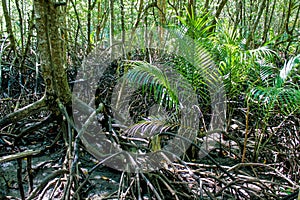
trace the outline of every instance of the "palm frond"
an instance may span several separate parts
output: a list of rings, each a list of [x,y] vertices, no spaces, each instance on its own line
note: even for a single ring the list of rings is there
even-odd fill
[[[187,19],[182,18],[184,17],[177,16],[177,17],[180,21],[182,24],[182,30],[187,34],[193,38],[200,40],[205,39],[210,35],[212,35],[211,29],[212,29],[214,25],[211,25],[213,20],[212,21],[211,13],[207,12],[201,16],[198,15],[196,18],[193,12],[191,13],[189,12],[187,7],[186,6]]]
[[[285,64],[283,68],[280,72],[280,78],[285,81],[287,77],[291,74],[292,68],[293,70],[295,66],[296,67],[300,62],[300,55],[297,56],[291,59],[287,62],[285,62]]]
[[[250,96],[253,98],[251,99],[257,101],[257,103],[261,103],[262,105],[267,106],[273,104],[276,100],[280,92],[280,91],[273,87],[265,87],[259,86],[250,90]]]
[[[251,89],[248,96],[252,100],[256,101],[264,106],[264,108],[273,109],[274,106],[277,106],[284,114],[288,114],[294,112],[299,111],[300,103],[300,92],[298,86],[294,84],[290,84],[287,78],[292,75],[293,70],[297,71],[296,67],[299,66],[300,60],[300,54],[286,62],[282,69],[277,74],[271,73],[275,71],[271,67],[267,66],[263,66],[261,74],[262,85],[256,86]],[[299,74],[297,73],[293,75],[299,78]]]
[[[169,131],[167,130],[173,129],[179,126],[180,124],[178,118],[174,116],[176,115],[168,115],[164,116],[158,115],[156,116],[150,116],[139,122],[129,127],[125,132],[130,135],[134,135],[138,134],[142,136],[152,136],[159,133]]]
[[[257,60],[264,59],[268,57],[271,57],[277,54],[275,51],[269,48],[267,47],[269,46],[263,46],[259,47],[255,49],[248,50],[247,53],[249,53],[249,55]]]
[[[221,74],[223,74],[221,72],[215,65],[211,55],[209,53],[201,44],[196,44],[196,47],[195,64],[197,75],[203,77],[208,87],[211,92],[216,92],[223,86],[223,82]]]
[[[282,89],[278,96],[278,105],[281,105],[281,109],[283,113],[287,114],[292,113],[299,111],[300,107],[300,91],[293,88],[289,88],[287,89]]]
[[[156,101],[160,101],[162,100],[166,101],[167,105],[170,107],[175,107],[175,105],[178,105],[178,98],[176,94],[176,89],[172,87],[165,73],[158,67],[149,63],[142,61],[130,61],[129,63],[132,67],[133,68],[127,72],[126,76],[130,83],[135,84],[139,84],[143,86],[145,91],[148,89],[148,93],[149,92],[153,91],[154,95]]]

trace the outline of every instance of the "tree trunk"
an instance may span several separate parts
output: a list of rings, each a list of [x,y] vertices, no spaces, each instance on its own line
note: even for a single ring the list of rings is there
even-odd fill
[[[91,52],[92,48],[92,40],[91,36],[92,30],[91,31],[92,25],[92,12],[97,2],[98,1],[94,1],[92,5],[92,3],[91,0],[88,0],[88,5],[87,22],[87,37],[88,43],[86,52],[87,54]]]
[[[264,29],[263,36],[263,43],[265,43],[267,41],[268,37],[268,33],[269,33],[273,18],[274,14],[274,12],[277,0],[275,0],[272,7],[271,12],[267,12],[267,10],[265,16],[266,16]],[[267,17],[269,16],[268,23],[267,21]]]
[[[165,14],[166,8],[166,1],[164,0],[158,0],[157,2],[157,6],[159,10],[159,30],[160,40],[163,41],[164,35],[164,29],[161,27],[165,26],[166,22],[166,18]]]
[[[228,0],[222,0],[219,5],[216,11],[215,18],[218,19],[219,18],[222,11]]]
[[[205,2],[204,7],[206,13],[209,9],[210,0],[209,2],[209,0],[205,0]]]
[[[114,15],[114,0],[109,0],[110,16],[110,32],[109,30],[110,36],[110,45],[112,48],[114,41],[114,20],[115,22]],[[113,52],[113,47],[111,52],[112,54]]]
[[[219,17],[220,17],[220,15],[228,0],[222,0],[219,5],[216,11],[215,18],[212,23],[212,29],[211,27],[210,32],[212,32],[215,28],[215,26]]]
[[[16,48],[15,39],[12,28],[11,19],[11,18],[8,11],[7,5],[5,0],[2,0],[2,6],[5,20],[6,24],[6,28],[9,35],[10,45],[14,52],[15,54],[16,52]]]
[[[133,35],[136,30],[137,29],[141,19],[143,10],[144,2],[144,0],[139,0],[139,5],[138,12],[135,23],[134,24],[132,28],[131,34]],[[132,17],[133,15],[133,10],[132,11]],[[132,7],[133,8],[133,4]]]
[[[91,0],[88,0],[88,6],[87,21],[87,38],[88,42],[87,40],[88,43],[86,52],[87,54],[90,53],[91,49],[91,10],[92,12],[91,7]]]
[[[253,37],[258,25],[264,9],[265,9],[266,5],[266,0],[263,0],[261,3],[261,5],[258,12],[257,16],[253,25],[253,27],[250,33],[250,34],[247,39],[246,43],[246,47],[248,48],[250,44],[251,40],[252,42]]]
[[[121,23],[122,39],[122,43],[125,43],[125,30],[126,32],[125,27],[125,17],[124,4],[123,0],[120,0],[120,4],[121,16]]]
[[[66,110],[71,111],[72,100],[71,92],[68,84],[64,56],[62,37],[60,33],[60,17],[62,17],[59,6],[66,4],[64,3],[54,3],[48,0],[34,0],[35,13],[38,42],[38,47],[42,74],[46,88],[45,95],[40,100],[22,108],[6,116],[0,120],[0,127],[11,123],[15,123],[22,119],[43,109],[48,108],[54,114],[57,116],[61,116],[61,105],[65,105]],[[71,115],[70,111],[69,115]]]
[[[38,39],[38,47],[40,54],[40,58],[42,74],[46,87],[46,100],[49,104],[49,109],[55,112],[59,111],[58,110],[55,101],[59,101],[65,105],[71,105],[71,92],[68,84],[66,70],[65,72],[65,67],[63,47],[61,40],[60,28],[59,19],[61,15],[59,7],[54,3],[47,0],[35,0],[34,3],[36,14],[36,23]]]
[[[236,0],[236,7],[235,18],[234,27],[234,31],[236,31],[238,27],[238,25],[239,25],[242,18],[242,9],[243,9],[241,0]]]
[[[194,17],[195,19],[196,17],[196,1],[194,0],[188,0],[188,9],[189,15]]]
[[[102,13],[101,6],[101,0],[99,0],[97,6],[97,19],[96,34],[96,44],[100,39],[101,23],[101,11]]]

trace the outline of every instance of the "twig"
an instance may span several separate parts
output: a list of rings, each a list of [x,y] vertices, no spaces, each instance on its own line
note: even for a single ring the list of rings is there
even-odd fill
[[[0,159],[0,163],[7,162],[18,159],[25,158],[29,156],[33,156],[38,154],[42,151],[40,150],[29,150],[22,152],[11,155],[1,157]]]
[[[51,180],[43,189],[40,193],[38,200],[39,199],[43,199],[44,195],[45,195],[49,188],[50,187],[54,184],[56,183],[57,185],[59,182],[58,178],[54,178],[56,179]],[[56,190],[56,188],[54,188],[52,193],[51,195],[51,197]]]
[[[268,165],[261,163],[240,163],[232,167],[227,170],[228,172],[239,168],[241,167],[248,166],[257,166],[266,167],[272,170],[277,173],[280,177],[284,179],[289,183],[295,187],[296,186],[298,185],[291,180],[285,176],[280,172],[274,168],[269,165]]]
[[[296,198],[298,199],[296,200],[299,200],[300,198],[300,188],[299,190],[294,192],[294,193],[291,194],[286,196],[287,197],[285,197],[280,200],[292,200]]]
[[[150,188],[154,193],[158,200],[162,200],[162,199],[155,188],[152,184],[142,172],[141,175],[146,182],[148,184],[146,185],[150,187]]]
[[[192,141],[187,138],[184,137],[170,132],[166,132],[162,133],[159,134],[163,135],[170,135],[175,137],[179,137],[179,138],[188,142],[192,145],[194,145],[196,147],[204,154],[217,166],[218,166],[218,168],[226,174],[233,180],[235,179],[232,175],[220,166],[217,161],[213,158],[204,150],[199,146]],[[215,132],[214,130],[213,132]]]
[[[33,189],[33,181],[32,166],[32,158],[33,157],[29,156],[27,158],[27,166],[28,182],[28,193],[30,193]]]
[[[109,156],[101,161],[102,162],[97,163],[93,168],[88,171],[88,175],[84,181],[82,183],[77,189],[73,195],[74,196],[76,196],[85,184],[89,179],[93,171],[98,168],[98,167],[104,163],[108,160],[121,153],[122,152],[119,152],[114,154],[110,156]]]
[[[122,190],[123,192],[124,188],[125,183],[124,185],[125,179],[124,181],[125,177],[125,171],[123,171],[121,175],[120,180],[118,191],[118,195],[116,196],[120,197],[121,193]]]
[[[23,184],[22,177],[22,160],[23,159],[19,158],[17,160],[18,165],[17,168],[17,173],[18,185],[20,193],[21,199],[24,200],[25,200],[25,196]]]
[[[241,160],[242,164],[245,160],[246,152],[246,148],[248,136],[249,130],[249,116],[250,110],[249,103],[249,99],[247,99],[247,104],[246,119],[245,118],[246,122],[245,133],[244,143],[242,157],[242,162]]]
[[[39,191],[47,185],[49,181],[50,181],[54,178],[60,175],[68,173],[68,170],[62,169],[63,170],[58,170],[49,175],[34,189],[27,198],[26,200],[30,200],[34,198],[37,194],[38,190]]]
[[[170,192],[173,197],[177,200],[179,200],[178,196],[176,195],[176,191],[174,191],[172,187],[164,180],[163,180],[161,176],[158,176],[158,177],[160,180],[167,188]]]

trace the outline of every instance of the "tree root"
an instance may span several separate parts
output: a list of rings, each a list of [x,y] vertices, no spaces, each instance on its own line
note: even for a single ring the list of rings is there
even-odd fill
[[[28,116],[29,115],[39,112],[41,109],[47,107],[45,95],[41,99],[20,109],[15,112],[9,114],[0,120],[0,127],[3,127],[7,125],[12,123],[16,123],[20,120]]]

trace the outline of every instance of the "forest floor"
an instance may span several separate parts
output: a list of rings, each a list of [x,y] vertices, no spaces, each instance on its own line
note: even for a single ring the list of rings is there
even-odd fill
[[[32,157],[31,164],[32,179],[33,183],[32,188],[38,187],[45,178],[53,173],[57,170],[63,168],[63,162],[65,154],[64,151],[65,149],[62,141],[58,141],[54,146],[40,155]],[[120,178],[120,172],[114,170],[104,166],[99,166],[89,176],[85,189],[82,193],[89,199],[99,199],[99,198],[114,194],[118,189],[118,185]],[[18,174],[17,170],[18,166],[18,161],[14,160],[9,162],[0,163],[0,199],[5,199],[4,196],[8,197],[11,199],[20,199],[20,188],[18,184]],[[24,143],[24,146],[19,146],[19,151],[24,151],[32,149],[38,149],[42,148],[41,145],[51,145],[51,143],[55,138],[56,133],[51,130],[51,125],[43,129],[45,132],[44,138],[41,139],[44,141],[32,141],[33,144],[27,144],[28,141]],[[79,168],[85,179],[88,175],[88,171],[92,168],[99,162],[82,149],[81,148],[80,156],[81,154]],[[24,192],[27,196],[26,191],[29,191],[30,185],[27,166],[28,166],[28,159],[22,159],[22,168],[21,172]],[[61,193],[53,193],[52,189],[43,191],[36,199],[61,199],[61,195],[63,192],[63,188],[61,188]],[[0,155],[8,155],[7,148],[0,144]],[[34,136],[38,136],[36,132]],[[10,153],[13,154],[12,150]]]

